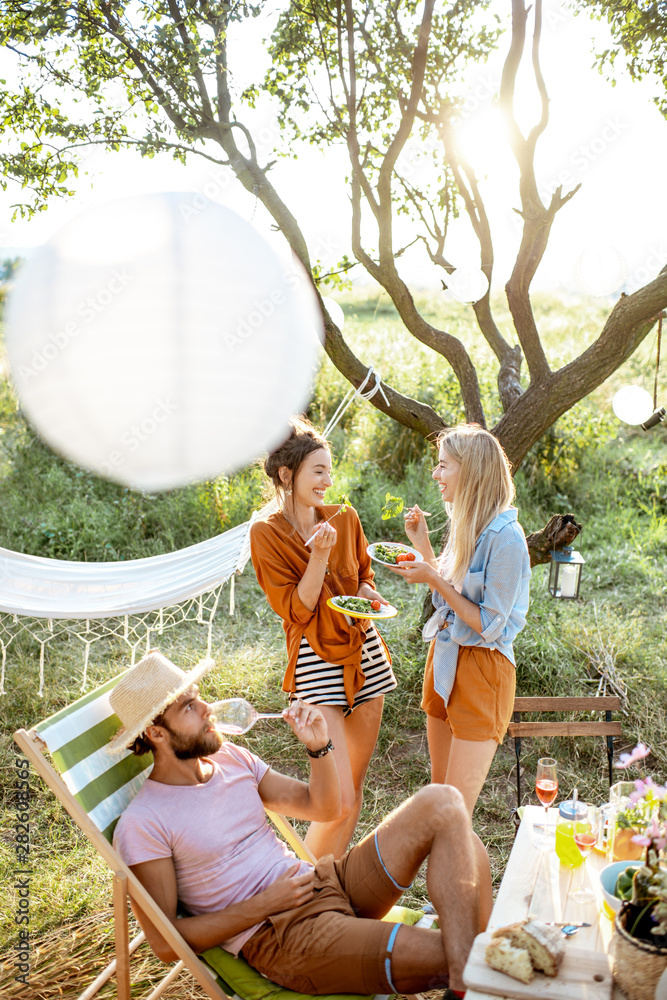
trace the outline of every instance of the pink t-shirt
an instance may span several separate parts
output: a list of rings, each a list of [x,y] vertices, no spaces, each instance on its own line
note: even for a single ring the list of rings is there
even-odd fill
[[[114,845],[127,865],[173,856],[180,903],[193,915],[217,911],[253,896],[265,889],[295,864],[295,856],[277,836],[267,821],[257,787],[270,767],[247,750],[229,742],[209,758],[215,770],[208,782],[196,785],[170,785],[148,779],[120,818],[114,834]],[[220,944],[235,955],[260,925],[258,924]],[[307,862],[299,862],[302,872],[311,867]]]

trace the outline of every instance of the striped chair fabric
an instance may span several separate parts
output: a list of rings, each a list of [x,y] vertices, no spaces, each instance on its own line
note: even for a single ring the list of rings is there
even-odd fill
[[[46,743],[56,768],[69,791],[105,839],[111,844],[115,826],[120,816],[149,775],[152,767],[152,755],[137,757],[129,752],[120,758],[107,753],[106,745],[121,723],[109,704],[109,694],[124,674],[120,674],[34,727],[33,731]],[[255,971],[241,958],[235,958],[218,946],[200,956],[224,992],[241,1000],[309,1000],[309,998],[277,986]],[[433,921],[419,912],[398,906],[385,918],[393,922],[415,923],[421,918],[425,924]],[[298,837],[287,819],[268,814],[298,852]],[[343,997],[331,996],[328,1000],[355,1000],[354,996],[348,994]]]

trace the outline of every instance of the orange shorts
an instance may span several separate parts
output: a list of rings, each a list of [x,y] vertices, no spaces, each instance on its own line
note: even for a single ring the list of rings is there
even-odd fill
[[[454,737],[461,740],[480,741],[492,739],[501,744],[512,716],[516,683],[516,673],[514,665],[501,653],[495,649],[478,646],[461,646],[458,654],[456,676],[447,707],[441,696],[435,691],[433,665],[435,640],[433,640],[427,654],[421,707],[428,715],[448,722]]]

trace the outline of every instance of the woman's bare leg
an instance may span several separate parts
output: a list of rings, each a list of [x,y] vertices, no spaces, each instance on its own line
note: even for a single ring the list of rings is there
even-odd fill
[[[427,715],[427,737],[431,767],[431,782],[437,784],[445,784],[452,738],[451,730],[448,722],[433,716]]]
[[[485,781],[498,745],[494,739],[489,739],[482,742],[463,740],[452,737],[446,776],[446,783],[455,786],[462,794],[471,818],[477,800]]]
[[[317,858],[330,853],[336,858],[340,857],[348,847],[358,820],[363,799],[363,787],[367,770],[377,741],[383,709],[383,695],[359,706],[345,719],[342,709],[334,706],[319,706],[325,716],[332,742],[340,779],[342,807],[340,819],[325,823],[312,822],[305,838],[306,844]]]
[[[487,775],[498,745],[494,739],[479,741],[461,740],[452,735],[448,722],[431,716],[427,716],[427,734],[431,766],[432,783],[451,784],[461,792],[471,816]]]

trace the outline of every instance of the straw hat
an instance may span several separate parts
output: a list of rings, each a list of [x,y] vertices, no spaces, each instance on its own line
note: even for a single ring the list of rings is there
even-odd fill
[[[111,693],[109,699],[110,705],[123,724],[121,728],[110,741],[106,749],[112,753],[118,753],[129,747],[145,730],[157,716],[215,665],[214,659],[204,659],[189,671],[183,671],[156,649],[152,649],[122,677]]]

